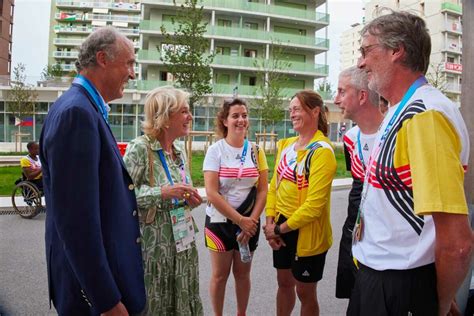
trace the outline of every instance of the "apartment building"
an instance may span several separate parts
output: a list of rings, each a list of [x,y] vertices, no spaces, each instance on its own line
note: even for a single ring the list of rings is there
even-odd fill
[[[244,0],[235,1],[223,0],[205,0],[201,2],[204,9],[204,22],[208,24],[205,36],[209,41],[210,53],[216,54],[211,66],[213,92],[210,98],[205,99],[202,107],[195,108],[195,122],[194,129],[203,130],[211,130],[216,107],[221,103],[222,98],[237,96],[248,99],[259,97],[257,87],[261,84],[260,77],[256,75],[257,70],[256,63],[271,58],[270,50],[274,45],[282,48],[284,56],[292,65],[287,69],[281,69],[289,78],[283,95],[291,97],[296,91],[307,88],[314,89],[314,80],[328,76],[328,65],[315,63],[315,56],[326,53],[330,47],[327,37],[316,37],[316,32],[329,25],[326,0],[309,1],[295,0]],[[172,83],[172,78],[160,58],[167,44],[161,30],[162,25],[172,34],[174,27],[172,20],[176,13],[177,7],[184,1],[177,1],[177,6],[170,0],[142,0],[142,20],[140,24],[140,36],[141,48],[138,54],[138,61],[140,77],[137,83],[137,90],[147,90]],[[277,131],[281,136],[286,136],[291,129],[288,119],[278,124]],[[253,118],[251,134],[261,128],[257,118]]]
[[[341,70],[345,69],[357,64],[357,61],[360,55],[359,49],[360,45],[360,32],[363,27],[363,23],[356,23],[350,26],[352,28],[341,33],[340,48],[340,64]]]
[[[212,94],[203,99],[202,105],[194,107],[193,129],[199,131],[213,131],[215,114],[223,99],[235,96],[245,98],[252,107],[252,100],[259,97],[257,88],[260,83],[255,60],[269,60],[272,44],[282,48],[285,58],[291,63],[291,67],[280,70],[289,78],[283,94],[288,98],[301,89],[314,89],[314,80],[328,76],[328,65],[315,63],[316,55],[327,54],[329,47],[326,28],[330,24],[326,0],[203,0],[204,20],[207,24],[206,37],[209,41],[209,52],[216,54],[212,64]],[[126,89],[124,98],[111,103],[109,118],[111,128],[118,141],[128,141],[140,135],[140,122],[143,116],[143,103],[147,92],[155,87],[173,84],[173,79],[160,59],[166,41],[160,29],[163,24],[170,33],[174,29],[171,21],[178,8],[171,0],[114,1],[110,0],[52,0],[49,52],[49,65],[60,64],[66,75],[75,69],[74,62],[77,57],[77,47],[95,28],[106,25],[113,25],[135,42],[137,50],[137,80]],[[37,139],[45,116],[54,100],[68,87],[68,81],[61,88],[44,82],[45,87],[38,87],[38,103],[32,116],[33,125],[21,129],[33,139]],[[15,120],[5,103],[0,101],[0,136],[0,142],[12,141]],[[275,130],[280,138],[295,135],[287,112],[285,118],[278,123]],[[329,100],[328,105],[331,112],[329,118],[332,125],[332,139],[337,140],[337,129],[340,111]],[[255,133],[263,131],[261,121],[250,109],[251,127],[249,138],[254,139]],[[0,97],[7,94],[9,87],[0,87]],[[184,1],[176,0],[178,6]],[[316,37],[316,32],[324,34]]]
[[[420,0],[372,0],[365,5],[365,20],[369,21],[374,18],[378,9],[385,7],[397,10],[404,10],[416,13],[423,17],[427,24],[430,34],[432,42],[432,51],[430,59],[430,63],[429,76],[437,76],[441,82],[440,89],[459,106],[460,104],[462,64],[462,0],[444,0],[440,1]],[[355,52],[360,44],[356,41],[347,41],[347,47],[342,45],[341,56],[341,60]],[[343,34],[343,36],[362,27],[359,25]],[[358,59],[352,59],[354,65]],[[344,66],[350,66],[348,62]]]
[[[138,51],[139,45],[139,31],[138,27],[140,22],[140,1],[126,0],[51,0],[51,19],[49,40],[48,63],[50,65],[60,64],[65,73],[76,71],[74,63],[78,55],[77,48],[88,35],[95,29],[102,26],[111,25],[115,27],[135,43],[135,47]]]
[[[6,76],[10,75],[11,71],[11,64],[12,42],[13,25],[14,7],[14,0],[0,0],[0,76]]]

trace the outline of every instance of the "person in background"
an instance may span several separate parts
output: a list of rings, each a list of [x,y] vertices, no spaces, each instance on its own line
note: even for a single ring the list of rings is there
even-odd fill
[[[277,270],[278,289],[276,298],[277,308],[277,315],[291,315],[296,299],[295,291],[301,303],[301,315],[319,315],[319,306],[317,298],[317,282],[322,279],[326,255],[332,244],[332,231],[330,221],[330,199],[332,182],[336,172],[336,162],[332,144],[327,137],[328,127],[323,101],[319,95],[310,89],[297,92],[290,102],[289,112],[293,127],[299,136],[279,140],[274,172],[267,197],[265,235],[273,251],[273,265]]]
[[[41,163],[39,156],[38,157],[39,151],[39,145],[36,141],[32,141],[27,143],[28,155],[21,158],[20,163],[24,177],[29,181],[35,184],[37,188],[41,191],[43,190],[42,172]]]
[[[250,255],[254,252],[258,244],[260,225],[259,219],[265,205],[268,188],[268,167],[264,151],[246,139],[249,126],[248,107],[243,99],[234,99],[224,102],[217,115],[216,122],[216,130],[221,139],[209,147],[205,157],[203,166],[205,185],[208,201],[205,224],[205,242],[211,257],[212,274],[209,288],[213,309],[216,316],[223,315],[224,301],[227,280],[231,269],[234,276],[237,301],[237,315],[245,315],[249,299],[251,284],[250,278],[251,262],[242,262],[238,244],[249,246]]]
[[[177,138],[188,135],[192,119],[188,102],[188,94],[181,90],[170,87],[161,87],[150,91],[146,98],[144,108],[145,116],[142,127],[144,134],[130,142],[123,159],[135,184],[142,238],[142,249],[145,272],[145,282],[147,294],[147,306],[144,315],[202,315],[203,311],[199,290],[198,254],[195,242],[195,223],[190,211],[202,203],[202,198],[192,184],[186,153],[182,144],[178,143]]]
[[[376,133],[383,119],[383,115],[379,107],[379,95],[368,87],[367,73],[356,67],[351,67],[342,71],[339,76],[337,92],[334,102],[342,111],[342,115],[344,119],[353,121],[356,125],[346,132],[343,139],[347,170],[351,172],[353,179],[352,187],[349,193],[347,215],[342,231],[339,252],[336,281],[336,298],[350,298],[351,293],[354,283],[357,267],[353,259],[351,250],[353,230],[358,212],[366,169],[373,146]]]
[[[145,305],[145,293],[136,200],[133,183],[124,165],[108,121],[107,102],[121,98],[128,79],[134,79],[135,52],[132,42],[112,27],[104,27],[92,32],[80,46],[76,67],[79,74],[74,80],[71,87],[52,105],[43,125],[40,141],[40,158],[42,163],[44,190],[47,205],[46,226],[46,255],[48,272],[49,294],[59,315],[121,315],[136,314],[142,311]]]
[[[458,313],[454,297],[469,268],[472,258],[473,236],[468,219],[468,212],[463,185],[469,154],[469,141],[468,132],[459,110],[447,97],[428,83],[424,75],[428,70],[431,47],[431,40],[425,21],[412,13],[391,11],[367,23],[361,31],[362,39],[358,67],[368,73],[369,88],[380,94],[389,102],[390,106],[374,142],[372,156],[367,166],[370,171],[366,177],[355,228],[352,251],[360,266],[357,274],[348,309],[347,315],[444,315]]]

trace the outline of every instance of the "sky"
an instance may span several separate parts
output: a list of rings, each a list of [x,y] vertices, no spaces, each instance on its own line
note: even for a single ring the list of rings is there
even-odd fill
[[[47,64],[48,42],[49,33],[50,9],[51,2],[56,0],[15,0],[15,9],[13,35],[12,62],[13,67],[21,62],[26,65],[26,75],[32,79],[31,83],[38,80],[42,71]],[[340,36],[342,32],[350,28],[350,25],[362,21],[363,11],[363,0],[328,0],[328,9],[330,16],[330,24],[328,30],[328,37],[330,41],[330,49],[327,55],[327,61],[329,65],[329,74],[328,81],[335,87],[337,83],[337,78],[340,71],[339,53],[340,43]],[[320,56],[316,58],[318,63],[324,62],[324,58]],[[230,1],[243,1],[241,0],[227,0]]]

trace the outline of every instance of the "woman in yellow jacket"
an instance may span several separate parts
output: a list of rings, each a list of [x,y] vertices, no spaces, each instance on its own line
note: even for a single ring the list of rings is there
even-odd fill
[[[279,141],[275,169],[267,197],[265,235],[273,251],[273,264],[277,271],[278,290],[276,299],[277,305],[277,315],[291,315],[296,300],[295,289],[301,304],[301,315],[320,315],[316,289],[317,283],[322,277],[326,254],[332,243],[332,232],[330,222],[330,197],[332,181],[336,171],[336,162],[332,145],[327,137],[328,126],[322,98],[312,90],[304,90],[297,93],[290,102],[289,111],[294,130],[298,133],[297,137],[288,138]]]

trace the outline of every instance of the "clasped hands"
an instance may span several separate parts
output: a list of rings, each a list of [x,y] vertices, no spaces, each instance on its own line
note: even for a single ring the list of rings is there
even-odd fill
[[[239,219],[236,223],[240,228],[241,230],[237,237],[237,241],[238,241],[243,244],[247,244],[250,238],[254,236],[256,234],[258,227],[258,220],[255,219],[251,217],[241,216]]]
[[[268,242],[270,246],[273,250],[279,250],[282,246],[286,246],[280,235],[275,235],[274,230],[276,225],[273,220],[274,219],[267,218],[267,220],[266,224],[262,228],[265,235],[265,237]]]
[[[200,205],[203,201],[197,189],[188,184],[184,184],[178,183],[179,184],[168,185],[162,186],[161,189],[162,199],[184,199],[191,208],[194,208]]]

